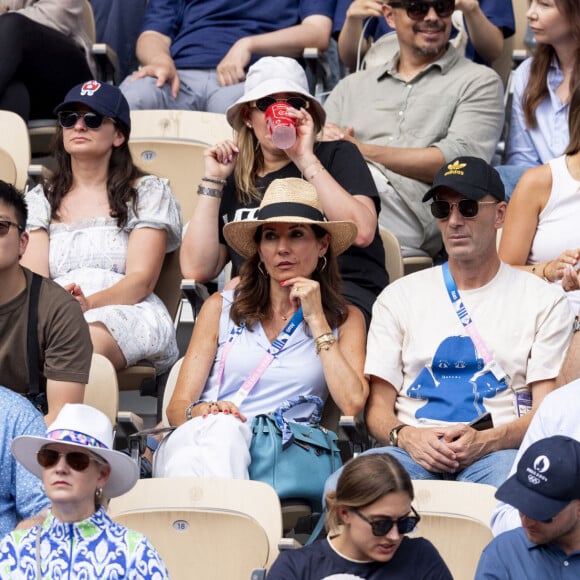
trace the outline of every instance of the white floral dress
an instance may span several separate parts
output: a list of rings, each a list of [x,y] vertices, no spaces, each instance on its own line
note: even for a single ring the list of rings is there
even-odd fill
[[[28,192],[26,198],[29,213],[28,230],[45,229],[49,235],[49,270],[51,279],[63,286],[73,282],[79,285],[86,296],[111,287],[126,275],[126,259],[129,236],[133,229],[146,227],[167,230],[167,252],[175,251],[179,247],[181,239],[181,214],[179,206],[172,194],[166,180],[153,176],[144,176],[138,183],[137,212],[129,203],[127,224],[120,231],[115,218],[97,217],[70,224],[51,222],[50,205],[40,184]],[[149,360],[159,373],[165,371],[177,360],[178,354],[174,324],[163,303],[154,293],[135,305],[111,305],[95,308],[84,312],[87,323],[102,322],[115,339],[130,366],[141,360]]]

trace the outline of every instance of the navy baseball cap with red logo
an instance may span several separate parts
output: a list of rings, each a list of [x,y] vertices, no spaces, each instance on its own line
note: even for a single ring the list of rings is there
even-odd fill
[[[557,435],[536,441],[524,452],[517,465],[516,472],[499,487],[495,495],[497,499],[513,506],[529,518],[539,521],[548,521],[559,513],[572,501],[580,498],[580,442],[569,437]]]
[[[77,85],[70,90],[65,97],[64,101],[53,110],[55,114],[70,107],[71,105],[80,104],[87,106],[93,111],[102,115],[124,123],[130,131],[131,126],[130,111],[129,104],[119,88],[112,85],[94,80],[91,80],[84,83]]]

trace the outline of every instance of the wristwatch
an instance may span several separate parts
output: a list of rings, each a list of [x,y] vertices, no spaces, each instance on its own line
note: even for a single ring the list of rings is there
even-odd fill
[[[409,425],[405,424],[400,424],[396,426],[389,432],[389,445],[391,446],[398,447],[398,434],[401,429]]]
[[[574,319],[573,326],[573,332],[575,333],[579,331],[580,331],[580,320],[577,315]]]

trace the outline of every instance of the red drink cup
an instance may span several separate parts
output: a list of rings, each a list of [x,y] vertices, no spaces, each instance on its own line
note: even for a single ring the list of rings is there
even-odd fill
[[[281,149],[288,149],[296,142],[296,120],[292,117],[286,115],[287,110],[293,108],[285,102],[275,102],[266,109],[265,113],[266,123],[271,135],[272,141],[275,146]]]

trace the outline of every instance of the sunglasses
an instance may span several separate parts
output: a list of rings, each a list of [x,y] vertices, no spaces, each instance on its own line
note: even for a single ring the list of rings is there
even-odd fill
[[[69,129],[75,126],[79,118],[83,119],[85,126],[89,129],[97,129],[101,127],[106,117],[98,113],[92,112],[59,111],[58,116],[58,120],[61,127]]]
[[[40,466],[44,468],[49,468],[55,466],[58,462],[61,456],[65,456],[65,460],[69,467],[76,471],[81,472],[86,470],[92,460],[98,463],[102,463],[98,459],[88,453],[80,452],[74,452],[62,453],[53,449],[41,448],[37,454],[37,461]]]
[[[434,200],[430,207],[432,215],[437,219],[442,220],[447,219],[450,215],[453,207],[457,207],[460,214],[465,218],[471,219],[476,217],[479,214],[479,205],[495,205],[499,202],[495,201],[481,202],[468,199],[464,199],[457,202],[449,202],[445,200]]]
[[[288,104],[293,108],[298,110],[301,109],[308,109],[309,105],[309,101],[301,97],[278,98],[270,97],[265,97],[255,101],[252,105],[253,107],[258,109],[262,112],[264,112],[273,104],[277,102],[284,102]]]
[[[390,6],[394,8],[404,8],[409,18],[413,20],[419,21],[423,20],[432,6],[435,10],[436,14],[441,18],[446,18],[451,16],[455,8],[455,0],[437,0],[434,2],[412,1],[408,2],[391,2]]]
[[[373,520],[371,520],[356,509],[352,510],[354,513],[371,526],[372,534],[378,537],[386,535],[396,524],[399,535],[400,534],[407,534],[413,531],[421,518],[412,506],[411,510],[414,515],[410,516],[406,516],[395,520],[389,517],[383,517]]]
[[[0,220],[0,237],[3,237],[7,235],[11,226],[15,227],[21,232],[25,229],[16,223],[6,220]]]

